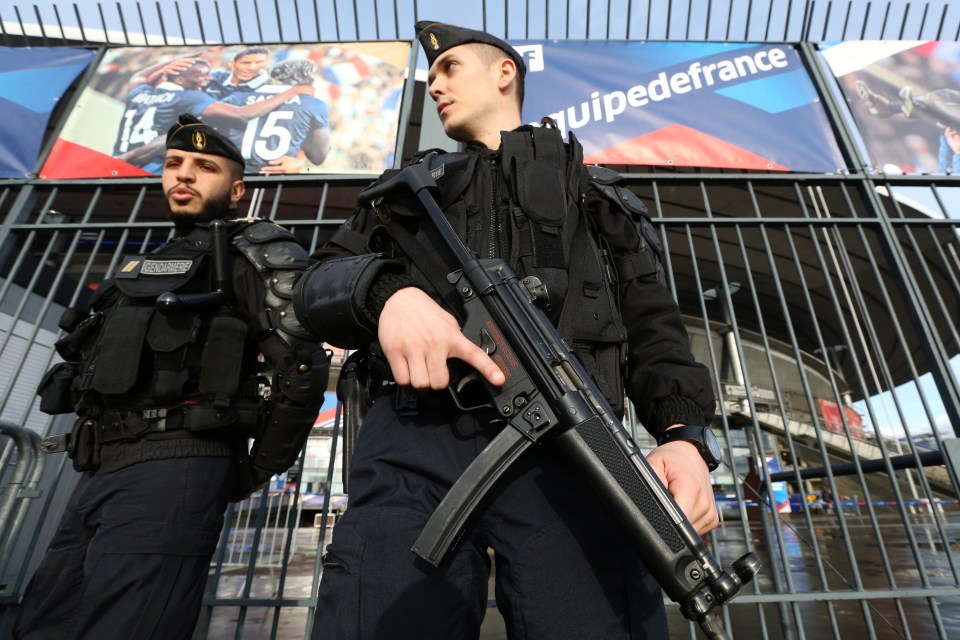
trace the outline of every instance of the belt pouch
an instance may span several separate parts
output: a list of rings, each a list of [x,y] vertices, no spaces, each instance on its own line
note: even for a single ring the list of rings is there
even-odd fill
[[[80,472],[97,469],[100,465],[100,444],[98,436],[96,420],[88,417],[80,417],[74,424],[67,449],[75,470]]]

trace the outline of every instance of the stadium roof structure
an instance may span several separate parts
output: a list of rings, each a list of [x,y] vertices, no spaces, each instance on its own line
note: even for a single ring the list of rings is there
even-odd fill
[[[561,39],[810,42],[852,40],[957,40],[960,36],[960,4],[949,0],[704,0],[573,2],[566,0],[491,0],[481,3],[451,3],[438,0],[406,0],[322,3],[318,0],[177,0],[162,2],[151,0],[11,0],[0,7],[0,44],[9,46],[87,43],[123,46],[258,42],[311,42],[357,40],[412,40],[415,20],[426,18],[483,29],[507,39]]]

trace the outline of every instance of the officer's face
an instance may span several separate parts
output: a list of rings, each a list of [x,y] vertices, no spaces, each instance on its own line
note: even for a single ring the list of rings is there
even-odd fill
[[[238,83],[246,82],[256,77],[267,63],[267,56],[264,54],[248,54],[231,61],[231,65],[234,78]]]
[[[482,140],[492,124],[496,123],[501,106],[499,81],[500,77],[499,66],[483,61],[471,45],[462,45],[450,49],[439,56],[431,66],[429,73],[429,93],[437,104],[437,111],[446,134],[453,139],[460,141]]]
[[[244,192],[244,182],[233,177],[231,161],[220,156],[169,149],[166,154],[162,174],[162,188],[174,219],[190,218],[205,221],[221,217],[230,208],[234,208]]]

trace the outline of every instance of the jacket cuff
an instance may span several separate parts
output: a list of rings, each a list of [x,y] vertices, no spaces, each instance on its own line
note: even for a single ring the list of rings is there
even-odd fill
[[[643,424],[654,438],[658,440],[667,427],[677,424],[706,426],[703,412],[700,406],[692,400],[682,396],[670,396],[656,401],[650,415],[643,419]]]
[[[374,326],[378,323],[379,317],[388,298],[399,290],[410,286],[414,286],[412,281],[405,275],[393,273],[382,273],[371,285],[366,293],[363,312],[368,315]]]

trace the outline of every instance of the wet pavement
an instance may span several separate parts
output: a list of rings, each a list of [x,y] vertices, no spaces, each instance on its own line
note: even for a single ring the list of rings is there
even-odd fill
[[[960,585],[957,578],[960,561],[960,512],[956,508],[941,515],[939,528],[930,515],[911,515],[908,531],[897,510],[877,513],[875,522],[865,515],[845,515],[842,526],[835,513],[812,516],[812,529],[801,514],[787,514],[780,520],[779,537],[771,527],[769,533],[783,552],[772,555],[763,544],[754,544],[765,565],[754,585],[745,586],[739,598],[725,608],[735,638],[894,639],[906,638],[954,640],[960,638]],[[299,601],[301,606],[280,608],[215,606],[206,635],[198,631],[195,639],[225,640],[231,638],[298,640],[307,637],[306,629],[319,537],[317,528],[298,528],[290,568],[282,582],[280,569],[259,568],[247,592],[246,569],[224,569],[219,582],[218,598],[272,598],[280,589],[283,597]],[[760,523],[726,520],[709,541],[718,559],[725,565],[746,552],[744,537],[761,542],[765,535]],[[507,636],[499,612],[491,606],[482,627],[481,640],[505,640]],[[700,638],[704,637],[682,617],[673,605],[667,609],[674,638]]]

